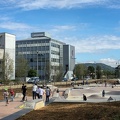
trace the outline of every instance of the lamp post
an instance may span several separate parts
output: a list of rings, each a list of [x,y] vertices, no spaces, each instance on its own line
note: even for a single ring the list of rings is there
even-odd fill
[[[38,76],[38,50],[37,52],[37,78]]]

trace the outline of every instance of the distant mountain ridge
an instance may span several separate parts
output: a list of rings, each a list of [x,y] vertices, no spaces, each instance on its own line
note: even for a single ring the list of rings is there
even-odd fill
[[[89,66],[93,66],[94,68],[98,66],[100,66],[102,70],[111,71],[115,71],[115,68],[102,63],[84,63],[84,65],[88,67]]]

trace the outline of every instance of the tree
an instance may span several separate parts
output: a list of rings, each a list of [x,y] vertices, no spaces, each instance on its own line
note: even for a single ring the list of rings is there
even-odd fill
[[[27,60],[21,55],[18,55],[16,58],[16,77],[21,78],[21,77],[25,78],[26,77],[28,73],[29,67]]]
[[[45,78],[48,82],[50,79],[50,72],[51,74],[50,69],[50,62],[46,62],[45,69]]]
[[[101,69],[100,65],[99,67],[98,65],[96,68],[97,79],[100,79],[102,74]]]
[[[63,77],[63,66],[61,65],[57,67],[59,68],[56,70],[56,74],[55,77],[56,81],[61,81]]]
[[[37,76],[37,71],[32,69],[31,68],[28,72],[28,77],[33,77]]]
[[[80,78],[78,79],[83,79],[84,75],[85,77],[86,72],[86,68],[84,64],[77,64],[74,69],[74,73],[76,77]]]
[[[88,69],[89,76],[92,78],[95,78],[95,73],[94,75],[95,71],[95,68],[93,66],[89,66]]]
[[[6,81],[10,80],[13,75],[13,71],[14,73],[13,68],[13,59],[11,59],[9,54],[7,53],[5,53],[2,64],[2,67],[3,79]]]

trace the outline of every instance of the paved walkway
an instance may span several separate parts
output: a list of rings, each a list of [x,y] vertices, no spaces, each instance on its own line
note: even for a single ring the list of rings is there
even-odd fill
[[[7,116],[11,117],[9,116],[12,115],[17,112],[19,112],[19,115],[22,115],[22,113],[23,112],[23,113],[24,114],[25,111],[29,111],[31,110],[25,110],[24,111],[24,112],[23,111],[23,110],[24,109],[19,108],[18,106],[22,104],[23,103],[19,101],[21,101],[21,98],[15,98],[13,102],[8,102],[10,103],[6,106],[4,105],[6,105],[5,101],[0,101],[0,119],[3,120],[14,120],[16,117],[17,119],[17,113],[15,117],[14,115],[15,118],[14,119],[9,119],[11,118],[7,119],[8,117]],[[30,97],[28,97],[28,100],[33,99]]]
[[[17,98],[15,98],[13,102],[8,102],[10,103],[6,106],[4,105],[6,105],[5,101],[0,101],[0,120],[14,120],[27,113],[31,111],[32,110],[34,109],[26,109],[28,108],[23,109],[18,106],[20,106],[24,103],[22,102],[21,101],[22,98],[20,97]],[[51,98],[53,99],[50,99],[49,103],[45,103],[45,105],[46,105],[54,101],[55,99],[56,98]],[[27,101],[31,101],[32,99],[32,97],[27,97]],[[45,95],[43,98],[44,102],[45,100]]]

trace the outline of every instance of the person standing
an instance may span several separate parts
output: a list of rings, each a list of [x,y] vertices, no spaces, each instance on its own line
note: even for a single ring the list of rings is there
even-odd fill
[[[83,101],[87,101],[87,98],[85,94],[83,94]]]
[[[27,90],[26,85],[23,87],[23,96],[22,101],[24,102],[25,101],[26,93]]]
[[[46,91],[46,102],[49,102],[50,93],[51,91],[49,87],[47,86],[45,93]]]
[[[24,93],[25,86],[26,85],[22,84],[22,88],[21,88],[23,96],[24,96],[23,92]],[[22,103],[23,99],[23,97],[21,101]]]
[[[10,93],[11,101],[10,99],[11,103],[14,99],[14,90],[12,89],[10,89]]]
[[[23,83],[21,90],[22,90],[22,94],[23,92],[23,90],[25,86]]]
[[[33,87],[32,92],[33,96],[33,100],[36,99],[36,96],[37,84],[34,84]]]
[[[36,91],[36,95],[38,98],[39,99],[40,99],[40,95],[39,94],[40,90],[40,86],[38,86]]]
[[[102,97],[106,96],[105,95],[105,90],[103,90],[102,93]]]
[[[8,97],[9,93],[7,89],[5,89],[3,93],[4,98],[6,103],[6,107],[9,103],[8,102]]]
[[[44,91],[42,86],[39,90],[40,99],[42,99],[44,94]]]

